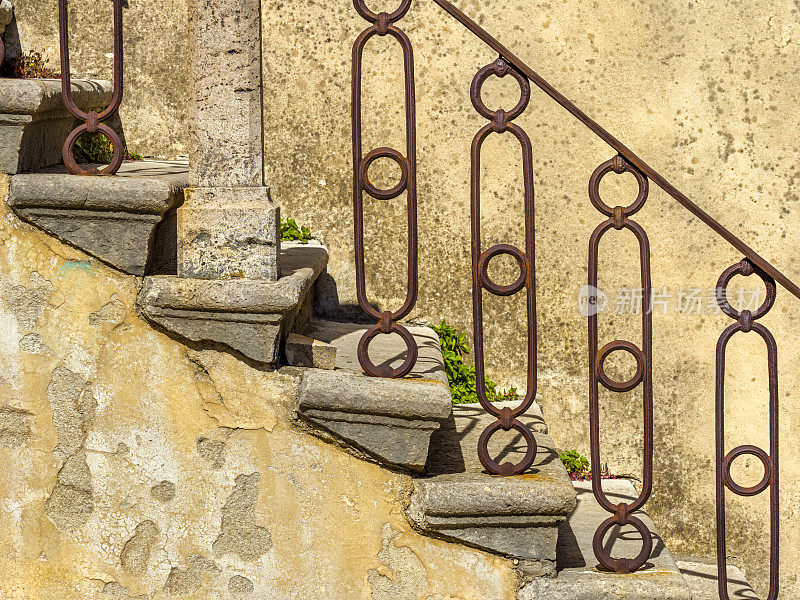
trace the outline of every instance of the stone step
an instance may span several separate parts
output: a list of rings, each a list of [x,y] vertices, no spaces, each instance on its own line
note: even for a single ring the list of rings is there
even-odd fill
[[[30,79],[0,78],[0,173],[13,174],[36,171],[61,162],[64,141],[77,124],[76,120],[64,105],[62,91],[62,82],[58,79]],[[92,110],[101,111],[111,102],[113,88],[110,81],[71,79],[72,97],[79,109],[88,112]],[[114,115],[105,122],[119,134],[122,130],[118,115]]]
[[[63,166],[51,168],[42,173],[20,174],[12,176],[7,203],[19,217],[109,265],[126,273],[141,276],[148,272],[174,272],[176,267],[175,209],[183,200],[183,190],[188,182],[188,166],[187,162],[127,161],[121,166],[117,177],[93,177],[69,175]]]
[[[330,344],[336,351],[335,370],[311,368],[302,370],[302,380],[295,413],[305,422],[326,432],[384,465],[418,472],[425,468],[431,436],[450,415],[452,402],[437,335],[431,328],[407,326],[420,350],[415,369],[404,379],[384,379],[365,376],[357,359],[357,344],[368,327],[360,324],[315,321],[307,334],[309,338]],[[376,365],[398,366],[403,362],[406,349],[405,343],[397,335],[378,335],[369,347],[370,357]]]
[[[278,261],[282,276],[276,281],[244,279],[202,279],[186,278],[173,275],[146,275],[136,303],[145,317],[154,324],[191,342],[219,344],[256,363],[274,365],[278,362],[281,344],[293,329],[310,320],[312,288],[315,281],[327,265],[328,250],[317,242],[308,243],[286,242],[282,246]]]
[[[644,512],[633,513],[651,530],[654,551],[644,568],[630,574],[618,575],[600,569],[591,546],[597,527],[610,516],[595,500],[590,482],[573,482],[578,495],[577,508],[559,528],[557,559],[558,577],[533,579],[519,591],[518,600],[627,600],[692,600],[692,594],[676,563],[656,531],[654,523]],[[621,530],[615,527],[610,530],[605,539],[606,548],[613,557],[634,557],[641,549],[641,535],[630,526]],[[630,501],[639,496],[629,479],[603,480],[603,489],[613,502]]]
[[[523,475],[504,477],[488,475],[477,456],[478,437],[495,419],[478,404],[453,405],[453,415],[432,438],[428,462],[423,477],[415,481],[410,505],[407,514],[416,528],[426,534],[466,544],[516,559],[519,569],[528,577],[552,575],[556,568],[556,550],[559,527],[575,507],[576,494],[565,469],[559,458],[537,405],[533,405],[527,414],[518,418],[533,430],[538,449],[533,466]],[[500,431],[489,441],[490,454],[499,462],[518,462],[525,455],[526,447],[522,436],[515,431],[508,434]],[[498,407],[513,407],[519,403],[497,403]]]
[[[716,559],[712,558],[688,557],[677,557],[676,562],[692,593],[692,600],[719,600],[718,579],[718,572]],[[758,600],[758,597],[747,581],[743,570],[728,560],[727,569],[727,587],[729,598],[736,600]]]

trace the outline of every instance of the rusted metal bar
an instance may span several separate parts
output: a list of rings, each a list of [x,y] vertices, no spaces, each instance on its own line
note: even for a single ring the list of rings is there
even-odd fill
[[[447,0],[433,0],[443,9],[520,71],[532,82],[627,160],[631,164],[745,256],[763,271],[771,276],[800,300],[800,288],[763,258],[734,234],[718,222],[681,192],[664,177],[647,164],[622,143],[577,107],[500,42]]]
[[[121,103],[123,94],[122,15],[122,0],[113,0],[114,24],[113,32],[114,42],[114,74],[113,79],[114,89],[112,99],[108,107],[98,114],[96,111],[84,112],[75,104],[72,94],[71,86],[69,52],[68,0],[59,0],[59,28],[62,89],[65,106],[77,118],[85,122],[71,132],[65,141],[62,152],[64,163],[71,174],[80,175],[112,175],[117,172],[124,158],[124,148],[121,139],[113,129],[102,122],[117,111]],[[78,137],[84,133],[94,133],[99,132],[106,136],[112,144],[113,154],[110,164],[100,170],[93,166],[85,170],[77,164],[74,155],[74,146]]]
[[[653,457],[652,325],[652,306],[649,241],[644,229],[630,217],[642,208],[648,196],[649,188],[647,177],[620,154],[599,166],[590,177],[589,196],[592,205],[609,218],[597,226],[590,238],[588,272],[589,306],[597,306],[598,260],[599,242],[604,234],[612,228],[617,230],[628,229],[635,235],[639,244],[642,288],[642,348],[631,342],[620,340],[611,341],[598,350],[598,320],[596,312],[590,312],[588,320],[589,359],[589,393],[592,484],[594,494],[599,504],[614,515],[601,524],[594,536],[593,547],[595,555],[602,566],[617,573],[629,573],[643,566],[652,552],[652,536],[644,523],[632,514],[643,507],[652,493]],[[600,445],[599,384],[612,391],[620,393],[632,390],[641,384],[644,416],[644,461],[641,493],[633,503],[612,503],[602,490]],[[601,200],[599,193],[599,185],[602,178],[612,171],[618,174],[627,172],[633,174],[638,182],[639,190],[637,198],[628,207],[616,206],[612,209]],[[603,538],[613,525],[633,525],[642,536],[642,550],[636,558],[614,558],[604,549]],[[619,350],[627,352],[635,358],[637,366],[634,376],[625,382],[614,381],[605,373],[604,362],[611,353]]]
[[[390,14],[385,12],[373,13],[362,0],[354,0],[355,9],[363,18],[371,23],[358,37],[353,45],[352,64],[352,119],[354,234],[357,298],[362,309],[378,322],[367,331],[359,342],[357,352],[361,366],[368,375],[380,377],[402,377],[408,374],[417,362],[418,350],[414,337],[406,328],[397,322],[408,315],[416,303],[418,281],[417,266],[416,134],[414,72],[412,44],[406,34],[394,24],[409,11],[411,0],[403,0],[398,8]],[[375,35],[390,35],[396,39],[403,49],[405,82],[406,156],[394,149],[381,147],[362,155],[361,95],[362,79],[362,56],[367,41]],[[390,200],[405,192],[407,197],[408,257],[407,296],[400,310],[379,312],[369,303],[366,292],[363,226],[363,195],[365,191],[375,199]],[[369,344],[378,334],[398,333],[407,345],[406,359],[400,367],[393,368],[387,365],[374,365],[368,354]],[[400,181],[391,189],[380,189],[370,182],[368,175],[369,166],[378,158],[389,158],[397,163],[401,171]]]
[[[776,293],[775,282],[771,276],[760,269],[751,261],[747,258],[723,271],[717,285],[717,302],[724,313],[737,321],[725,329],[718,340],[716,352],[716,492],[718,580],[720,600],[730,600],[727,588],[727,565],[725,487],[740,496],[755,496],[770,488],[770,545],[769,594],[766,600],[777,600],[779,588],[779,471],[778,463],[779,447],[779,415],[777,360],[777,346],[774,338],[767,328],[755,321],[767,314],[774,304]],[[725,454],[725,414],[724,389],[726,348],[731,336],[740,331],[744,333],[754,331],[759,334],[766,344],[769,387],[769,454],[762,449],[751,445],[741,445]],[[727,299],[727,285],[735,275],[749,276],[753,274],[759,275],[766,287],[767,295],[763,304],[755,311],[733,309]],[[759,459],[764,468],[764,476],[756,486],[744,487],[733,481],[730,471],[733,460],[742,455],[752,455]]]
[[[534,189],[531,142],[524,130],[512,121],[523,113],[530,99],[530,86],[526,77],[501,58],[480,69],[473,80],[470,92],[472,103],[478,113],[490,121],[474,137],[471,149],[471,225],[473,317],[477,395],[483,408],[498,419],[483,431],[478,441],[478,454],[481,464],[491,473],[502,475],[520,474],[529,468],[536,456],[537,444],[529,427],[518,419],[534,402],[537,389],[537,339],[536,316],[535,261]],[[487,398],[485,382],[482,294],[484,288],[497,296],[509,296],[526,289],[528,351],[527,388],[525,397],[521,404],[512,410],[509,406],[498,410]],[[480,161],[483,142],[492,133],[502,133],[507,131],[512,133],[520,143],[522,149],[524,192],[525,251],[508,244],[498,244],[485,251],[481,251],[480,194]],[[481,98],[481,86],[491,76],[504,77],[510,74],[519,83],[521,92],[518,104],[507,112],[502,109],[489,110]],[[526,453],[519,463],[498,463],[489,455],[488,442],[492,435],[501,428],[505,431],[513,429],[522,435],[526,443]],[[508,254],[515,258],[520,268],[520,277],[510,285],[499,285],[488,277],[488,266],[493,256]]]

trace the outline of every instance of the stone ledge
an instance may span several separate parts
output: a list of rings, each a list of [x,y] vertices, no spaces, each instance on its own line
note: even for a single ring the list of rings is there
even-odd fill
[[[327,249],[319,244],[306,244],[284,243],[278,262],[283,276],[276,282],[240,279],[218,280],[191,279],[168,275],[147,276],[136,301],[145,318],[171,332],[195,342],[218,342],[259,363],[274,364],[278,361],[280,343],[290,331],[303,303],[310,300],[309,293],[313,283],[326,266],[328,257]]]
[[[502,522],[521,516],[524,520],[532,516],[547,516],[564,517],[572,512],[576,505],[576,494],[566,473],[554,462],[558,459],[551,440],[543,434],[535,434],[539,447],[536,461],[530,473],[509,477],[497,477],[482,473],[445,474],[415,482],[415,493],[409,510],[417,522],[430,524],[453,521],[464,522],[463,518],[484,517]]]
[[[611,600],[622,598],[633,600],[692,600],[692,594],[671,555],[658,535],[651,519],[641,511],[634,514],[648,527],[653,537],[653,553],[645,568],[630,574],[620,575],[600,570],[592,549],[592,540],[597,527],[611,515],[598,505],[591,490],[591,482],[574,482],[578,495],[577,508],[560,527],[558,545],[558,577],[549,579],[542,578],[533,580],[519,591],[518,600]],[[614,529],[606,537],[606,548],[614,556],[635,556],[641,550],[641,536],[625,528],[625,535],[614,534]],[[638,495],[630,480],[603,480],[603,489],[612,501],[631,501]]]
[[[0,96],[0,114],[20,114],[33,115],[56,111],[67,111],[63,104],[62,89],[62,83],[60,79],[22,79],[2,78],[0,84],[3,92]],[[106,105],[110,102],[113,92],[113,87],[111,81],[101,80],[91,80],[71,79],[71,88],[74,100],[81,110],[93,109]]]
[[[21,174],[12,177],[8,198],[9,205],[21,218],[125,273],[143,276],[156,248],[156,228],[167,212],[182,202],[182,189],[185,185],[188,168],[184,163],[163,163],[154,161],[124,162],[118,177],[90,177],[53,173]]]
[[[462,442],[461,472],[436,473],[442,465],[451,468],[460,462],[452,457],[447,460],[436,460],[433,443],[426,473],[434,476],[415,481],[407,515],[416,528],[429,534],[522,560],[522,570],[529,575],[551,575],[556,569],[556,550],[559,526],[576,506],[576,494],[569,478],[555,450],[552,440],[545,433],[533,432],[538,446],[537,456],[529,473],[511,477],[496,477],[484,472],[477,459],[477,438],[483,429],[492,419],[487,416],[477,419],[471,414],[467,419],[458,414],[460,406],[454,406],[456,428],[449,433]],[[513,440],[502,452],[507,460],[518,461],[524,452]]]
[[[385,464],[421,472],[427,460],[430,436],[449,415],[451,403],[449,388],[440,381],[416,379],[389,380],[373,378],[347,372],[312,369],[304,374],[298,396],[297,413],[309,422],[326,430],[367,453]]]
[[[0,172],[11,174],[33,171],[61,162],[62,144],[76,123],[76,118],[64,107],[60,79],[20,79],[0,78]],[[72,79],[71,86],[73,97],[79,108],[85,111],[105,108],[111,100],[113,90],[111,82],[100,80],[84,80]],[[119,129],[118,118],[108,122],[115,129]]]
[[[431,436],[451,415],[452,401],[444,370],[437,334],[427,327],[408,327],[419,347],[419,359],[413,371],[405,379],[385,379],[369,377],[363,374],[356,356],[356,346],[367,327],[363,325],[317,321],[309,335],[315,339],[331,344],[336,350],[336,370],[308,369],[303,372],[296,408],[299,417],[363,452],[385,465],[420,472],[426,464]],[[404,359],[405,345],[397,336],[378,336],[370,347],[370,355],[377,364],[398,364]]]

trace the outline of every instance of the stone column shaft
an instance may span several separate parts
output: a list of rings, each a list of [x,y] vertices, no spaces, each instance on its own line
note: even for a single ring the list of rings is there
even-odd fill
[[[248,278],[276,281],[280,223],[278,207],[273,204],[264,183],[263,164],[261,35],[260,0],[191,0],[190,67],[192,85],[190,157],[191,187],[186,190],[185,203],[178,211],[178,275],[182,277],[209,279]]]

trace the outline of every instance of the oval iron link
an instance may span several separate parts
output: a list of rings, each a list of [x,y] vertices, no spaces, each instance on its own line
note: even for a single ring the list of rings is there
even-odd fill
[[[377,377],[402,377],[410,373],[417,361],[418,349],[412,334],[397,322],[408,315],[416,304],[418,283],[417,236],[416,138],[413,51],[409,37],[394,24],[410,9],[411,0],[403,0],[398,8],[391,13],[375,13],[368,8],[363,0],[353,0],[356,11],[366,20],[373,23],[358,36],[353,46],[352,63],[352,122],[354,233],[356,280],[356,293],[361,309],[379,323],[366,331],[358,345],[358,359],[365,373]],[[406,156],[395,149],[383,147],[374,149],[363,156],[361,115],[362,57],[366,42],[375,35],[394,37],[402,47],[405,79]],[[394,312],[380,313],[368,300],[366,290],[363,228],[364,192],[377,199],[388,200],[396,197],[405,191],[407,195],[408,265],[406,298],[401,308]],[[407,347],[406,358],[400,367],[378,366],[371,361],[368,354],[369,343],[377,334],[397,333],[402,337]],[[388,189],[380,189],[368,179],[369,165],[379,158],[389,158],[399,165],[401,173],[400,182]],[[382,325],[386,320],[385,313],[391,323],[388,327]]]
[[[527,78],[509,65],[501,57],[478,71],[471,85],[471,99],[478,113],[490,121],[475,135],[471,150],[471,238],[473,289],[473,321],[477,394],[482,407],[498,419],[482,432],[478,442],[478,457],[484,468],[491,473],[499,475],[522,474],[534,463],[538,445],[530,428],[517,418],[531,406],[535,398],[537,386],[537,349],[535,282],[535,239],[533,174],[531,142],[524,130],[511,121],[523,112],[530,99],[530,87]],[[520,405],[513,409],[506,407],[500,410],[489,402],[486,391],[484,359],[482,289],[496,295],[505,296],[517,293],[526,287],[528,351],[527,382],[526,395]],[[485,251],[481,251],[480,214],[480,159],[483,142],[492,132],[501,133],[506,131],[513,133],[522,147],[524,194],[525,251],[508,244],[498,244]],[[516,107],[508,112],[502,110],[490,111],[480,99],[481,86],[490,75],[502,77],[510,73],[520,85],[521,97]],[[526,450],[522,459],[517,463],[506,462],[501,464],[490,456],[488,445],[491,436],[500,429],[517,431],[525,442]],[[520,268],[520,278],[508,285],[500,285],[489,279],[488,266],[491,259],[500,254],[508,254],[514,257]]]
[[[726,328],[719,337],[716,350],[716,387],[715,394],[716,416],[716,502],[718,591],[721,600],[731,600],[728,593],[725,488],[740,496],[754,496],[770,489],[770,585],[767,600],[777,600],[779,589],[779,476],[778,463],[779,441],[779,407],[777,365],[777,345],[773,336],[765,326],[755,321],[768,313],[775,301],[776,287],[774,279],[756,266],[747,258],[723,271],[717,284],[717,302],[724,313],[737,321]],[[725,361],[727,344],[736,332],[746,333],[752,331],[758,333],[766,344],[769,387],[769,453],[758,447],[750,445],[741,445],[725,454]],[[736,274],[746,276],[756,274],[766,285],[766,298],[760,307],[753,312],[746,310],[737,311],[730,306],[727,297],[727,285]],[[755,456],[763,464],[764,474],[759,483],[750,487],[741,486],[733,480],[730,471],[733,460],[744,454]]]
[[[642,567],[648,560],[652,551],[652,536],[645,524],[631,514],[644,506],[652,491],[653,431],[652,366],[652,305],[648,238],[643,228],[629,217],[644,206],[648,193],[647,178],[620,155],[600,165],[591,176],[589,186],[589,199],[596,209],[609,218],[596,227],[589,241],[588,290],[597,290],[599,242],[609,229],[628,229],[636,236],[639,245],[642,288],[642,348],[628,341],[615,340],[598,349],[598,320],[596,312],[588,315],[590,439],[591,452],[592,486],[595,497],[604,510],[614,514],[596,530],[593,547],[596,558],[603,567],[620,574],[629,573]],[[602,490],[599,411],[599,384],[612,391],[627,392],[641,384],[643,388],[644,436],[644,463],[641,494],[631,503],[612,503]],[[618,174],[629,172],[637,179],[639,190],[636,200],[627,207],[608,207],[599,197],[599,185],[603,177],[612,171]],[[634,526],[642,536],[643,550],[634,558],[613,558],[602,543],[606,532],[613,524]],[[635,374],[627,382],[617,382],[608,377],[604,369],[604,362],[608,355],[617,350],[627,351],[636,359],[637,366]]]

